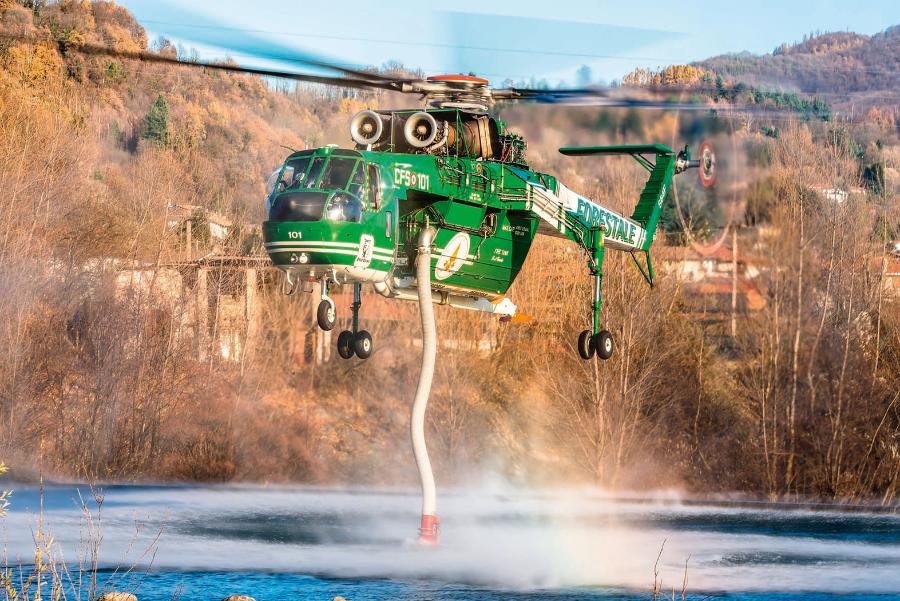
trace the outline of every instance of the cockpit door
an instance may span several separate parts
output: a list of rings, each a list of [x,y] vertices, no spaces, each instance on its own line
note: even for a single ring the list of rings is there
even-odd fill
[[[367,169],[368,171],[367,176],[368,186],[367,195],[370,208],[375,211],[379,210],[382,202],[381,195],[381,188],[379,178],[379,174],[377,166],[373,164],[368,164]]]

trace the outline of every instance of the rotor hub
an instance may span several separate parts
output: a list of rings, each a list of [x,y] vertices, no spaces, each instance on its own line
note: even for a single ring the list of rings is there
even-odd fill
[[[488,80],[471,75],[455,74],[430,76],[426,80],[425,96],[431,106],[439,108],[454,108],[483,111],[487,111],[492,101],[492,96]]]

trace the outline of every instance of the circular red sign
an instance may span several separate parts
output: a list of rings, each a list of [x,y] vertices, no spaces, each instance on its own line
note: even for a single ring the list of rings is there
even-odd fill
[[[701,185],[708,188],[714,186],[717,177],[716,168],[716,157],[715,152],[712,146],[709,142],[704,142],[700,145],[698,157],[700,163],[698,171],[699,178]]]

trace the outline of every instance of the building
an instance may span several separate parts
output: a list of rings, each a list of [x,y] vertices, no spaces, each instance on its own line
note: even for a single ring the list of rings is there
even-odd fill
[[[223,215],[196,205],[180,204],[172,204],[167,207],[167,225],[169,229],[178,233],[182,238],[186,258],[191,258],[201,253],[201,247],[209,251],[221,251],[227,238],[235,226],[232,221]]]
[[[735,256],[730,246],[721,244],[708,247],[699,246],[681,247],[662,247],[656,250],[654,255],[661,270],[676,277],[682,286],[689,311],[717,314],[731,314],[733,306],[737,312],[758,311],[766,306],[766,298],[759,284],[760,270],[765,262],[761,259],[748,257],[739,253]]]

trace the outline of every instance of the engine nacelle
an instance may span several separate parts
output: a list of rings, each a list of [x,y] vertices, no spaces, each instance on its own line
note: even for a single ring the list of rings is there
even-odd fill
[[[456,109],[442,109],[416,112],[363,110],[352,117],[350,124],[350,131],[353,141],[363,149],[394,152],[426,153],[437,155],[461,156],[479,159],[498,159],[505,157],[513,162],[524,163],[524,144],[520,142],[515,148],[509,146],[510,135],[506,135],[505,142],[501,143],[501,131],[497,121],[488,115],[473,113]]]
[[[404,139],[412,148],[419,149],[423,149],[432,145],[438,137],[440,126],[435,118],[427,112],[421,111],[408,116],[404,124]]]
[[[362,146],[367,146],[377,144],[381,139],[385,132],[385,117],[377,112],[370,110],[364,110],[359,112],[351,119],[350,126],[350,132],[352,140]]]

